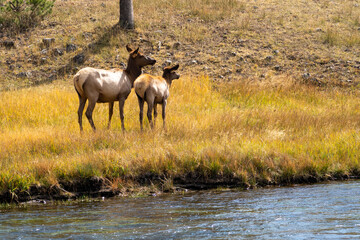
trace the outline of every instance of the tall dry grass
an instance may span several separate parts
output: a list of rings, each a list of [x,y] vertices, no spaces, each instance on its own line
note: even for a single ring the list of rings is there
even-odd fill
[[[202,181],[219,180],[228,181],[235,179],[242,184],[250,186],[266,183],[292,183],[309,177],[322,178],[341,177],[345,175],[359,175],[360,171],[359,158],[360,150],[358,133],[360,124],[359,97],[355,92],[340,90],[323,90],[297,85],[285,76],[280,80],[274,79],[266,83],[234,83],[214,85],[208,77],[184,77],[173,83],[169,100],[167,118],[168,131],[163,131],[160,116],[153,132],[147,124],[144,132],[140,132],[137,100],[132,92],[125,104],[125,134],[121,130],[117,107],[115,111],[111,129],[106,130],[108,108],[106,104],[97,104],[94,114],[94,120],[99,130],[94,134],[84,116],[85,133],[80,134],[76,114],[78,102],[77,96],[71,85],[57,84],[1,93],[0,98],[0,191],[26,190],[32,184],[51,186],[63,181],[89,178],[94,176],[107,178],[114,183],[113,187],[120,187],[124,180],[155,176],[159,176],[167,179],[186,178]],[[279,85],[276,81],[289,84]]]
[[[121,133],[118,108],[116,107],[111,129],[105,131],[108,115],[107,104],[97,104],[93,118],[99,130],[94,134],[84,116],[85,131],[81,136],[77,122],[77,96],[71,84],[56,83],[50,85],[0,93],[0,191],[26,190],[31,184],[56,185],[61,181],[94,176],[106,177],[119,187],[124,179],[159,176],[169,179],[181,178],[202,181],[235,179],[245,185],[294,182],[310,177],[327,178],[349,175],[359,176],[359,97],[357,90],[321,89],[297,85],[294,79],[307,71],[313,76],[310,59],[343,61],[356,59],[356,51],[344,51],[345,47],[359,46],[359,25],[360,7],[353,1],[279,1],[271,0],[257,1],[213,0],[150,0],[134,1],[136,28],[135,32],[107,33],[118,20],[118,1],[57,1],[53,14],[44,21],[44,28],[34,29],[33,33],[22,37],[17,47],[0,53],[4,60],[0,82],[5,90],[30,85],[34,79],[14,79],[14,75],[28,70],[49,73],[68,63],[70,59],[88,47],[88,43],[96,43],[85,65],[103,68],[117,67],[126,60],[127,53],[124,47],[129,42],[139,44],[144,52],[154,54],[161,64],[168,58],[183,65],[183,78],[172,85],[167,117],[168,130],[163,132],[160,116],[155,131],[139,132],[137,97],[131,94],[125,105],[125,121],[126,133]],[[41,38],[55,37],[53,48],[64,48],[68,42],[78,45],[77,51],[54,57],[50,49],[46,55],[42,53]],[[230,69],[235,79],[257,79],[262,76],[260,81],[245,83],[241,81],[213,85]],[[274,72],[273,68],[264,66],[263,59],[274,54],[275,65],[284,66],[284,72]],[[48,58],[44,64],[33,63],[44,56]],[[210,74],[215,78],[196,77],[199,73]],[[173,48],[175,42],[182,43],[179,51]],[[330,74],[326,81],[338,81]],[[188,65],[195,58],[199,64]],[[162,70],[156,66],[151,72]],[[286,54],[293,55],[291,62]]]

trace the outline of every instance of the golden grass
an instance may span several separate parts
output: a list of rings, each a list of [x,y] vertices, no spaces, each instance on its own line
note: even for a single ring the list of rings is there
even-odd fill
[[[195,78],[183,77],[172,85],[167,114],[168,131],[162,130],[161,117],[157,118],[157,125],[154,131],[150,130],[147,121],[144,133],[139,130],[137,99],[132,92],[125,105],[125,126],[128,132],[122,133],[117,108],[115,110],[111,130],[105,130],[107,122],[107,104],[97,104],[94,114],[94,121],[99,130],[94,134],[84,116],[84,133],[80,134],[76,115],[78,101],[77,96],[71,85],[63,83],[1,93],[0,101],[0,191],[26,190],[31,184],[55,185],[64,180],[83,179],[95,176],[107,178],[114,183],[112,187],[121,187],[123,180],[140,178],[146,176],[160,176],[168,181],[178,178],[190,178],[202,181],[236,179],[239,183],[250,186],[266,183],[292,183],[308,177],[325,178],[359,174],[360,166],[358,161],[360,152],[359,140],[360,115],[358,94],[342,90],[322,90],[296,85],[289,78],[288,85],[274,87],[271,83],[234,83],[213,85],[208,77],[199,77]]]
[[[71,82],[71,74],[49,85],[0,93],[0,192],[27,190],[32,183],[49,186],[76,179],[84,179],[94,176],[110,179],[112,188],[120,188],[127,180],[162,178],[165,189],[178,180],[205,182],[210,181],[234,182],[246,186],[305,181],[309,178],[326,179],[353,175],[359,177],[359,140],[360,112],[357,84],[359,79],[356,47],[360,45],[360,7],[352,1],[324,1],[266,0],[260,1],[214,0],[150,0],[134,1],[136,29],[132,31],[111,32],[118,19],[118,1],[70,1],[56,1],[53,14],[44,21],[42,26],[18,37],[15,48],[0,52],[2,59],[0,89],[16,89],[34,84],[40,78],[46,79],[60,68],[68,64],[75,55],[87,49],[89,43],[96,44],[93,50],[87,52],[86,66],[109,69],[125,62],[128,55],[124,46],[128,43],[140,46],[142,51],[155,57],[159,64],[145,71],[160,75],[162,65],[166,59],[180,63],[181,79],[173,84],[167,112],[167,131],[163,131],[160,115],[155,130],[151,131],[146,120],[146,129],[142,134],[139,129],[137,100],[132,92],[125,105],[125,133],[121,132],[118,108],[116,106],[111,129],[106,131],[108,111],[106,104],[96,104],[94,119],[98,131],[93,133],[84,115],[83,120],[85,131],[80,135],[77,120],[78,99]],[[322,89],[301,85],[303,73],[308,73],[310,83],[315,78],[339,86],[349,79],[353,88],[345,90],[329,87]],[[66,43],[76,43],[78,50],[59,56],[52,55],[53,48],[65,49]],[[44,55],[41,40],[46,37],[55,37],[55,42]],[[14,78],[15,75],[29,70],[33,71],[33,78]],[[41,57],[48,58],[40,65]],[[179,41],[178,48],[172,47]],[[281,71],[273,69],[278,65]],[[222,79],[232,81],[225,83]]]

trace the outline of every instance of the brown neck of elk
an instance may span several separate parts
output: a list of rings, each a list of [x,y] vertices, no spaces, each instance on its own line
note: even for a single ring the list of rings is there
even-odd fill
[[[137,65],[134,59],[130,56],[128,60],[127,68],[124,70],[127,74],[131,82],[132,88],[133,86],[133,84],[137,77],[141,75],[142,71],[140,66]]]
[[[164,72],[162,76],[166,81],[169,87],[170,87],[172,82],[170,78],[171,77],[169,72]]]

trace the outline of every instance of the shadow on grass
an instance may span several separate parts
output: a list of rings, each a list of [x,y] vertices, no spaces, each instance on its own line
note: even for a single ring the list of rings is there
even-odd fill
[[[67,74],[73,74],[76,70],[77,72],[77,67],[78,67],[84,64],[91,54],[92,55],[97,54],[101,52],[101,49],[105,48],[110,46],[110,41],[113,37],[121,34],[122,33],[126,33],[130,32],[130,30],[126,30],[121,28],[119,24],[118,23],[116,24],[110,28],[94,42],[89,43],[84,49],[83,51],[79,53],[75,56],[70,59],[69,60],[67,64],[57,69],[57,77],[59,77],[63,76]],[[124,43],[125,47],[126,43]]]
[[[86,47],[84,47],[82,51],[73,57],[68,60],[68,63],[56,69],[52,75],[45,79],[36,82],[34,85],[40,85],[50,83],[60,77],[62,77],[68,74],[75,74],[79,69],[79,67],[83,66],[85,62],[89,59],[90,56],[100,53],[102,49],[111,45],[110,42],[113,37],[118,36],[122,34],[137,34],[136,30],[130,30],[121,28],[118,23],[105,30],[104,34],[101,35],[98,39],[93,42],[89,43]],[[123,43],[124,47],[128,43]]]

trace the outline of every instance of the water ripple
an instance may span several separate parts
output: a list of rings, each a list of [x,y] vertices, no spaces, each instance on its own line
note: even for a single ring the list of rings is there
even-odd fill
[[[60,206],[44,205],[21,210],[3,210],[0,214],[0,236],[5,239],[146,239],[247,239],[251,238],[274,239],[349,239],[360,238],[360,181],[355,181],[313,185],[277,188],[269,188],[246,191],[223,190],[198,192],[181,195],[166,195],[154,198],[119,198],[109,199],[102,202],[80,203]]]

